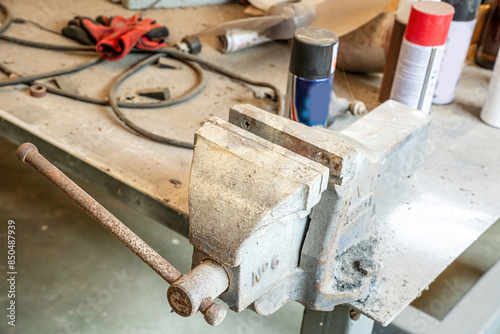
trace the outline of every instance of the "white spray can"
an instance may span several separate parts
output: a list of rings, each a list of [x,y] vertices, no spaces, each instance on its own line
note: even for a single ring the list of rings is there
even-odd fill
[[[476,23],[476,16],[479,8],[480,0],[444,0],[454,6],[455,12],[449,31],[444,58],[441,67],[436,88],[434,93],[433,104],[449,104],[454,100],[457,85],[462,72],[463,67],[468,51]]]
[[[490,125],[495,127],[500,128],[500,61],[496,61],[494,67],[491,79],[489,84],[487,97],[480,115],[481,120]]]
[[[413,108],[429,113],[438,77],[450,25],[455,10],[452,5],[442,2],[421,1],[413,3],[401,48],[391,93],[391,99],[395,100]]]

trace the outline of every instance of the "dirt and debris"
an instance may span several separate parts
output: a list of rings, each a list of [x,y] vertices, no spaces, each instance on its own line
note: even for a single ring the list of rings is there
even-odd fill
[[[374,247],[375,241],[372,239],[367,239],[362,241],[357,244],[352,246],[336,256],[336,265],[334,269],[333,275],[335,279],[336,289],[340,291],[345,291],[357,289],[367,282],[365,281],[374,276],[377,271],[378,266],[374,258]]]
[[[175,179],[171,179],[168,181],[176,187],[176,188],[180,186],[182,184],[181,181]]]

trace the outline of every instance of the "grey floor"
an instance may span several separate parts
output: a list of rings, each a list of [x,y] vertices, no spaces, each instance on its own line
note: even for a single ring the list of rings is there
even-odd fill
[[[7,253],[6,240],[7,222],[9,218],[16,222],[17,279],[16,294],[17,315],[16,327],[7,326],[5,311],[0,311],[0,333],[44,334],[109,333],[234,333],[243,334],[260,333],[299,333],[303,307],[296,303],[290,303],[272,316],[262,317],[250,311],[237,314],[230,312],[223,323],[216,328],[208,326],[199,314],[187,319],[171,313],[166,297],[167,284],[138,258],[30,167],[17,161],[15,154],[16,146],[0,138],[0,277],[0,309],[5,310],[7,306],[7,283],[4,278],[7,271],[6,257]],[[187,272],[190,268],[192,247],[185,238],[138,213],[87,184],[80,184],[92,195],[182,272]]]

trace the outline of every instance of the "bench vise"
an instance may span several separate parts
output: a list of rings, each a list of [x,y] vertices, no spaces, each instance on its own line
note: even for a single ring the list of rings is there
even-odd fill
[[[194,248],[192,271],[179,279],[168,290],[169,303],[177,313],[188,316],[196,312],[203,298],[221,298],[233,311],[240,312],[249,307],[261,315],[272,314],[289,301],[294,300],[313,310],[331,311],[336,305],[353,303],[368,298],[371,285],[376,284],[378,268],[383,265],[377,257],[377,236],[376,202],[401,179],[406,177],[423,162],[422,152],[425,147],[430,121],[430,116],[393,101],[389,100],[339,133],[318,127],[308,127],[249,105],[237,105],[230,109],[229,122],[213,117],[196,132],[189,191],[190,241]]]
[[[213,117],[196,132],[189,192],[190,241],[194,248],[192,270],[184,275],[39,153],[35,145],[28,143],[21,144],[16,152],[19,160],[29,164],[49,180],[170,284],[167,293],[169,303],[177,314],[187,317],[200,311],[210,325],[218,325],[226,316],[226,308],[213,300],[219,296],[233,311],[240,312],[249,307],[261,315],[271,315],[288,301],[295,300],[312,310],[331,311],[336,305],[347,304],[358,314],[362,312],[385,325],[390,320],[382,310],[365,306],[368,301],[379,303],[376,297],[370,298],[370,292],[377,288],[377,273],[383,263],[379,260],[376,209],[376,201],[423,162],[430,117],[426,114],[390,100],[340,132],[306,126],[248,105],[237,105],[230,110],[228,122]]]

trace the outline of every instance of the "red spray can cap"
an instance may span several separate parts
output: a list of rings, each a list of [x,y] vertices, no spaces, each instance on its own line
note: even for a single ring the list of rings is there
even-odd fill
[[[406,28],[405,35],[406,40],[412,43],[423,46],[437,46],[444,45],[446,42],[450,25],[455,11],[453,7],[449,4],[444,2],[423,1],[413,3],[408,23]]]

